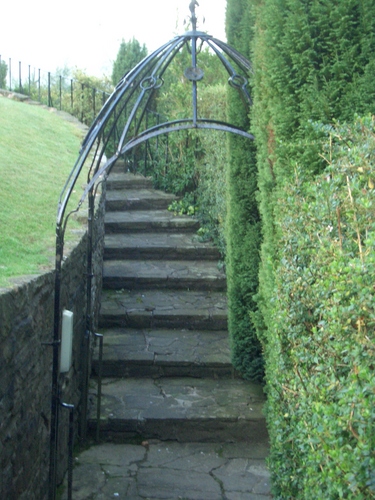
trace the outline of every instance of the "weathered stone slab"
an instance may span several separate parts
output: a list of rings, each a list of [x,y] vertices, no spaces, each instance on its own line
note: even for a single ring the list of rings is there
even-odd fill
[[[150,330],[120,329],[104,330],[104,345],[102,375],[106,377],[152,377],[152,378],[169,376],[182,377],[231,377],[236,376],[231,362],[228,335],[227,331],[201,331],[154,329]],[[94,351],[93,370],[94,375],[98,375],[98,348]]]
[[[75,500],[119,498],[138,499],[142,498],[175,500],[179,498],[204,500],[212,498],[216,500],[238,499],[255,500],[266,500],[271,498],[269,473],[264,462],[266,449],[260,451],[262,446],[257,443],[240,447],[236,444],[159,442],[152,440],[139,445],[104,444],[93,446],[79,454],[75,460],[76,465],[73,475],[73,496]],[[66,481],[65,492],[62,496],[62,500],[66,500]]]
[[[223,330],[227,328],[227,300],[225,292],[151,290],[140,291],[134,290],[104,290],[102,296],[100,326],[104,328],[116,326],[135,328],[183,328],[191,330]]]
[[[110,289],[149,289],[151,288],[175,290],[203,290],[226,291],[226,278],[225,274],[218,266],[216,262],[204,261],[192,261],[170,260],[166,261],[156,260],[124,260],[105,261],[103,267],[103,286]]]
[[[150,210],[167,209],[172,202],[178,199],[176,196],[160,191],[156,191],[152,189],[138,189],[132,190],[128,189],[126,190],[112,190],[107,192],[106,201],[106,210],[116,211],[131,210]]]
[[[106,183],[107,191],[113,190],[138,189],[152,189],[153,187],[151,178],[142,176],[142,175],[125,172],[125,166],[123,171],[116,170],[110,173],[107,179]]]
[[[262,410],[265,399],[260,385],[237,379],[207,379],[164,378],[162,379],[107,379],[103,381],[101,428],[102,435],[121,440],[137,435],[148,438],[169,439],[185,442],[209,442],[241,440],[246,441],[266,439],[267,435],[264,416]],[[88,424],[92,428],[96,428],[95,419],[91,417]],[[95,403],[95,390],[91,400]],[[92,409],[95,413],[95,404]]]
[[[157,231],[170,231],[189,232],[196,231],[199,227],[199,222],[195,218],[184,215],[175,215],[171,212],[167,210],[158,210],[149,212],[145,210],[132,210],[130,211],[107,212],[105,216],[105,226],[106,234],[111,233],[132,232]]]
[[[143,233],[111,234],[106,236],[105,241],[105,252],[104,256],[106,260],[113,259],[149,259],[172,260],[213,260],[218,261],[220,258],[220,251],[210,243],[200,241],[196,234],[172,233],[151,232],[153,233]]]

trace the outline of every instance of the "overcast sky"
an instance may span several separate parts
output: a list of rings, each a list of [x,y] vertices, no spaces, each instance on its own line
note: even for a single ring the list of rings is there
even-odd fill
[[[0,56],[6,62],[12,57],[12,65],[15,72],[19,60],[23,64],[53,72],[56,68],[77,67],[86,71],[89,75],[102,76],[111,74],[112,66],[122,39],[129,40],[134,36],[141,44],[145,43],[150,52],[154,50],[178,34],[183,33],[186,29],[182,22],[190,15],[189,6],[190,0],[106,0],[95,2],[87,0],[19,0],[15,2],[3,2],[0,11]],[[196,8],[199,29],[225,41],[225,18],[226,0],[198,0],[200,6]]]

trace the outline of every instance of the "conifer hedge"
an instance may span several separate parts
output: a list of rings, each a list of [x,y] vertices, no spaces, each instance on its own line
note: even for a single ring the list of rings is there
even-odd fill
[[[303,0],[264,0],[256,3],[252,55],[255,68],[254,89],[254,106],[251,117],[256,140],[260,207],[263,237],[257,301],[261,314],[253,315],[265,352],[267,392],[268,396],[267,413],[271,442],[270,466],[272,470],[275,498],[304,500],[352,498],[360,500],[375,498],[374,412],[375,394],[374,367],[375,324],[374,295],[374,208],[375,162],[374,123],[372,118],[354,120],[355,113],[375,113],[375,5],[373,1]]]
[[[260,381],[263,377],[263,362],[261,348],[250,313],[255,311],[256,305],[254,298],[258,289],[258,278],[260,241],[260,221],[256,198],[257,182],[255,147],[253,142],[238,136],[231,135],[228,139],[229,155],[227,181],[227,217],[226,228],[227,254],[226,258],[228,291],[228,315],[233,365],[247,378]],[[247,0],[228,0],[226,22],[228,43],[248,57],[251,37],[252,21]],[[228,121],[249,130],[250,126],[248,111],[238,93],[231,89],[228,93]]]
[[[325,126],[326,143],[322,152],[327,162],[326,170],[312,181],[302,167],[297,167],[290,183],[284,188],[276,222],[281,235],[278,247],[280,261],[269,311],[269,330],[267,356],[268,425],[271,439],[271,466],[276,499],[347,499],[366,500],[375,499],[375,287],[375,118],[370,116],[348,125]]]

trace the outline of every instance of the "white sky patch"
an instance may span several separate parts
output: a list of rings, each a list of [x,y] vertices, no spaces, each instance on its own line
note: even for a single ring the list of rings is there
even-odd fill
[[[65,66],[72,68],[77,67],[91,75],[100,77],[104,74],[110,76],[113,64],[122,39],[129,40],[134,37],[152,52],[175,36],[184,32],[186,28],[182,22],[190,16],[189,6],[190,0],[106,0],[95,5],[91,0],[19,0],[15,3],[7,2],[2,5],[0,13],[0,58],[6,62],[11,58],[13,70],[18,72],[18,61],[22,61],[23,71],[26,71],[27,65],[47,71],[54,71]],[[198,20],[198,30],[205,31],[225,42],[225,18],[226,0],[198,0],[200,6],[195,9]]]

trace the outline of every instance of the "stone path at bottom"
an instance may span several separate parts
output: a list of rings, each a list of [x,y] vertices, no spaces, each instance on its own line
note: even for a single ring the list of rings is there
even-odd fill
[[[181,443],[150,440],[138,445],[107,443],[93,446],[76,457],[73,484],[73,500],[125,499],[130,500],[142,499],[169,500],[266,500],[271,498],[269,475],[264,458],[268,453],[264,441],[248,443]],[[62,500],[67,498],[66,484]]]

